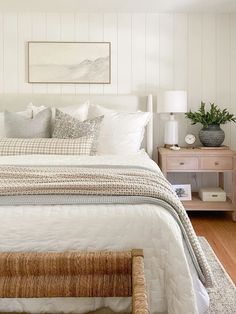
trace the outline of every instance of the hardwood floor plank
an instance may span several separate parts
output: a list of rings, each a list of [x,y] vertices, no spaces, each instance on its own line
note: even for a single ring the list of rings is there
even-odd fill
[[[233,222],[230,214],[223,212],[188,212],[190,218],[194,228],[198,236],[204,236],[208,241],[217,256],[232,279],[236,285],[236,222]]]

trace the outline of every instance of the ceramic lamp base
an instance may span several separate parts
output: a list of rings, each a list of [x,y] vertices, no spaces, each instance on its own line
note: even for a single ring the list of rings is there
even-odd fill
[[[167,145],[178,145],[178,121],[175,120],[174,116],[175,115],[171,113],[168,121],[166,121],[165,126],[164,144]]]

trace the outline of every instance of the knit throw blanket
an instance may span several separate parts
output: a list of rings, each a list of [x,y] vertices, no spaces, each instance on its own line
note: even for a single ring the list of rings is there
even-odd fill
[[[212,276],[211,272],[190,221],[182,204],[174,192],[170,184],[160,172],[156,172],[148,169],[132,167],[111,167],[103,168],[95,166],[91,167],[29,167],[7,166],[0,166],[0,196],[31,195],[93,195],[98,196],[102,199],[113,196],[117,196],[134,199],[138,198],[140,202],[149,202],[163,206],[172,214],[180,226],[199,276],[205,286],[212,286]]]

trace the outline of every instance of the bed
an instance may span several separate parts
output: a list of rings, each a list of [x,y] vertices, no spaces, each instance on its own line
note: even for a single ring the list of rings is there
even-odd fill
[[[31,251],[110,250],[123,250],[135,248],[143,248],[145,258],[145,274],[147,283],[150,313],[204,313],[208,307],[209,299],[200,274],[186,231],[183,227],[185,215],[182,224],[163,199],[157,202],[151,200],[148,189],[146,197],[141,198],[133,197],[127,189],[128,181],[124,195],[123,180],[115,184],[115,189],[121,192],[118,196],[107,192],[106,196],[98,194],[97,187],[93,187],[97,192],[84,196],[83,193],[53,193],[45,197],[45,193],[30,193],[26,199],[23,194],[0,196],[0,252]],[[133,154],[90,156],[52,155],[0,156],[0,168],[20,171],[24,168],[52,169],[52,171],[63,168],[71,171],[70,176],[77,172],[76,180],[84,170],[90,177],[96,174],[93,180],[104,178],[104,173],[110,175],[114,179],[128,175],[139,176],[141,172],[148,177],[153,177],[153,182],[158,178],[168,189],[168,185],[155,162],[151,160],[153,141],[153,125],[149,123],[146,140],[144,144],[149,155],[143,150]],[[36,298],[32,299],[6,298],[0,298],[0,312],[7,312],[12,311],[38,313],[83,313],[104,307],[108,307],[117,312],[130,310],[131,299],[117,298]],[[146,105],[146,97],[128,96],[93,96],[93,102],[98,102],[115,107],[121,104],[128,110],[144,109]],[[40,104],[49,105],[53,101],[61,104],[66,101],[57,96],[39,96],[35,98],[40,100]],[[16,100],[16,95],[5,96],[4,102],[12,105]],[[17,99],[19,106],[24,104],[31,95],[23,95]],[[78,96],[69,96],[69,101],[78,103]],[[150,96],[147,105],[148,111],[152,111],[152,104]],[[177,198],[173,197],[174,201],[180,207]],[[198,246],[194,239],[194,246]],[[12,176],[17,176],[13,171]]]

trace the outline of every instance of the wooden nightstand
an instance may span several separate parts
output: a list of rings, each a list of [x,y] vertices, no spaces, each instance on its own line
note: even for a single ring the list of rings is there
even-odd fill
[[[228,198],[226,202],[204,202],[200,200],[197,193],[193,193],[192,197],[192,201],[183,201],[183,204],[186,210],[201,210],[224,211],[233,211],[233,220],[236,221],[236,152],[229,149],[221,150],[207,150],[195,148],[191,149],[182,148],[178,151],[174,151],[166,148],[158,148],[158,154],[159,166],[166,177],[168,172],[217,172],[219,177],[219,186],[224,190],[224,172],[232,172],[232,200]]]

